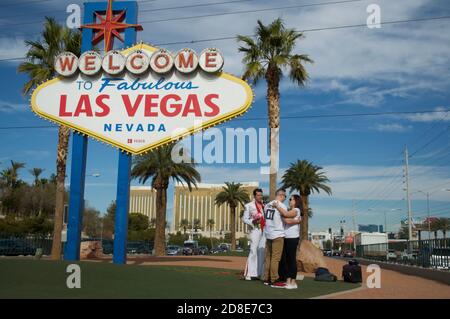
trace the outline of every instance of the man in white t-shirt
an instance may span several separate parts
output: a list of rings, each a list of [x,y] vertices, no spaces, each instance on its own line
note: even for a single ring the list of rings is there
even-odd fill
[[[274,202],[270,202],[264,207],[265,223],[264,232],[266,239],[265,264],[264,273],[264,285],[270,285],[275,288],[285,288],[286,283],[278,280],[279,278],[278,269],[280,260],[282,255],[285,233],[284,224],[280,213],[277,208],[273,206]],[[280,206],[286,209],[286,207],[283,203],[286,198],[286,192],[283,188],[276,191],[276,200]]]
[[[243,217],[243,222],[251,227],[250,234],[250,239],[251,243],[250,248],[250,252],[248,257],[244,274],[245,280],[254,280],[258,279],[263,275],[264,267],[265,236],[263,232],[264,222],[264,214],[263,193],[262,189],[258,188],[253,191],[254,200],[245,205]]]

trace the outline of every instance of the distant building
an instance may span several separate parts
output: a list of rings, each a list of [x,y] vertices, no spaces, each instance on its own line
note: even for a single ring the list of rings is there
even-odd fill
[[[217,238],[221,237],[230,232],[230,210],[229,206],[225,204],[219,207],[215,205],[215,198],[217,194],[223,190],[224,184],[211,184],[199,183],[196,188],[192,188],[192,191],[180,184],[175,185],[174,190],[173,219],[171,232],[182,230],[180,225],[183,218],[192,224],[195,219],[200,219],[200,229],[197,233],[206,236],[210,236],[210,231],[207,223],[209,219],[214,219],[214,225],[212,228],[212,236]],[[236,238],[243,237],[247,234],[247,226],[242,222],[241,213],[243,210],[243,205],[239,205],[236,209],[236,222],[235,226],[236,232]],[[250,182],[246,183],[242,183],[242,188],[248,192],[250,199],[253,197],[252,193],[254,189],[259,187],[258,182]]]
[[[328,241],[332,241],[332,235],[330,232],[324,231],[321,231],[317,232],[311,232],[310,235],[310,239],[313,245],[320,249],[324,249],[325,247],[325,243]]]
[[[149,219],[156,218],[156,190],[149,186],[131,186],[130,190],[129,213],[140,213],[146,215]]]
[[[369,224],[367,225],[358,225],[358,231],[361,232],[370,232],[368,233],[378,232],[382,233],[383,231],[383,226],[381,225]]]

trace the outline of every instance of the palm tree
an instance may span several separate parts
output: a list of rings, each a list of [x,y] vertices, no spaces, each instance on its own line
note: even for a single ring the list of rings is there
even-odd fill
[[[313,61],[306,55],[293,53],[297,40],[303,38],[303,34],[292,29],[287,29],[282,21],[279,17],[270,24],[266,26],[259,20],[257,21],[256,34],[256,41],[251,37],[238,35],[238,41],[243,42],[243,46],[239,47],[239,51],[244,53],[243,61],[245,68],[243,79],[247,80],[252,80],[254,84],[264,77],[267,84],[267,96],[269,125],[271,137],[270,140],[270,159],[271,163],[270,172],[270,198],[274,200],[277,181],[276,165],[279,151],[278,138],[278,133],[280,121],[280,101],[279,84],[284,70],[288,69],[291,81],[300,86],[304,86],[309,77],[307,72],[303,64],[306,62],[312,63]]]
[[[156,222],[156,218],[151,218],[150,220],[149,227],[153,229],[154,227],[155,229]]]
[[[190,224],[188,220],[189,219],[182,219],[180,222],[180,223],[179,227],[183,229],[184,233],[184,235],[186,235],[187,227],[188,229]]]
[[[446,239],[446,232],[450,230],[450,218],[442,217],[444,218],[438,218],[436,222],[436,228],[441,231],[442,231],[443,235],[443,238]]]
[[[139,182],[143,184],[150,178],[152,179],[151,184],[156,191],[156,219],[155,242],[155,256],[163,256],[165,253],[165,227],[166,219],[167,189],[171,178],[183,184],[186,183],[191,192],[192,186],[196,186],[201,179],[199,172],[195,168],[195,162],[192,160],[187,163],[183,162],[179,163],[173,161],[171,154],[175,144],[170,144],[158,148],[142,156],[138,156],[134,160],[131,176],[139,179]]]
[[[201,229],[201,220],[199,219],[194,219],[193,223],[193,227],[195,232],[196,233],[198,229]]]
[[[290,166],[285,173],[282,178],[283,187],[300,192],[302,203],[302,213],[303,211],[301,227],[301,240],[308,240],[308,220],[310,215],[309,204],[309,196],[315,192],[319,193],[321,189],[331,196],[331,188],[325,184],[330,181],[329,180],[322,171],[322,167],[317,166],[306,160],[299,160],[295,163],[291,163]],[[306,214],[303,212],[309,212]]]
[[[238,183],[231,182],[225,182],[226,187],[225,185],[222,191],[217,194],[215,198],[215,204],[220,207],[222,204],[226,204],[230,206],[231,214],[231,228],[231,249],[234,250],[236,249],[236,232],[235,227],[236,213],[236,209],[239,203],[242,205],[250,201],[249,195],[245,189],[241,188],[242,184]]]
[[[70,29],[57,23],[55,19],[46,17],[42,34],[42,41],[27,40],[25,42],[29,49],[26,55],[27,61],[20,64],[17,71],[28,74],[30,80],[23,86],[23,92],[25,95],[42,82],[55,76],[54,59],[60,52],[69,51],[79,56],[81,49],[81,33]],[[66,166],[70,129],[64,126],[60,126],[58,133],[57,158],[56,161],[56,192],[54,222],[52,253],[51,251],[52,259],[57,260],[61,259],[61,235],[63,224],[63,220]]]
[[[32,174],[34,177],[34,185],[36,186],[40,183],[40,179],[39,178],[42,173],[44,170],[45,169],[38,168],[34,168],[29,170],[30,174]]]
[[[13,183],[13,175],[14,173],[12,168],[10,167],[11,168],[7,168],[3,170],[2,170],[1,174],[1,178],[3,179],[5,186],[10,187],[12,187]]]
[[[11,186],[12,188],[16,188],[18,185],[18,170],[25,167],[25,163],[20,162],[16,162],[11,160]]]
[[[211,248],[213,248],[212,234],[212,230],[215,224],[215,223],[214,219],[208,219],[207,221],[207,225],[210,231],[210,236]]]

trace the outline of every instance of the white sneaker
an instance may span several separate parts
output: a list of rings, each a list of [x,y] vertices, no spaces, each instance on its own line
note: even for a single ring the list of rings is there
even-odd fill
[[[304,280],[304,275],[300,274],[297,274],[296,279],[297,280]]]
[[[247,276],[246,275],[245,280],[250,281],[253,279],[249,276]]]
[[[298,288],[297,284],[290,284],[286,285],[285,289],[297,289]]]

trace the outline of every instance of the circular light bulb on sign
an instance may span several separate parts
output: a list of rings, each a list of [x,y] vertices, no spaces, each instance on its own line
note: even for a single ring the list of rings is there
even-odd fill
[[[222,69],[224,63],[224,59],[223,56],[218,49],[214,48],[207,48],[209,49],[204,49],[201,53],[199,59],[199,64],[201,68],[202,69],[206,72],[210,73],[214,73],[217,72]]]
[[[167,50],[161,49],[153,53],[150,59],[150,66],[152,70],[159,74],[168,73],[166,72],[170,71],[173,66],[174,62],[174,60],[171,54]]]
[[[86,51],[80,56],[79,61],[79,68],[82,73],[86,75],[93,75],[97,73],[101,68],[102,64],[102,60],[101,55],[94,51]]]
[[[70,52],[62,52],[55,58],[55,62],[54,67],[55,67],[55,71],[59,74],[66,77],[73,75],[77,70],[78,66],[78,57],[74,54]]]
[[[182,73],[189,73],[193,71],[197,68],[198,64],[198,58],[194,50],[187,48],[180,50],[176,55],[174,61],[175,66],[178,71]]]
[[[126,59],[125,58],[119,51],[113,50],[114,51],[110,51],[104,55],[102,63],[102,67],[105,72],[111,75],[115,75],[118,74],[124,70],[125,66]]]
[[[149,57],[144,51],[140,50],[135,50],[130,53],[127,57],[126,62],[126,67],[131,73],[136,74],[141,74],[145,72],[148,68],[150,62],[150,58]]]

